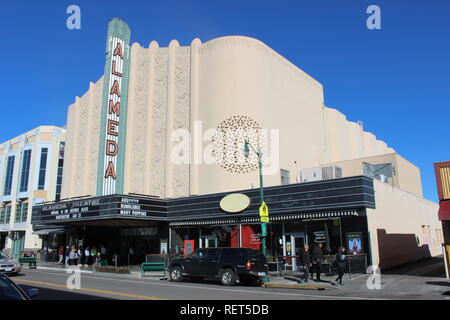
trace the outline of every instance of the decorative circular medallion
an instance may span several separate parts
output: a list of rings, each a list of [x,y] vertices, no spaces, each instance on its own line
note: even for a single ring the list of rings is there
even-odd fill
[[[266,152],[265,147],[266,145],[262,129],[257,122],[249,117],[241,115],[236,115],[225,120],[216,128],[216,132],[212,138],[213,155],[217,163],[226,170],[233,173],[249,173],[259,169],[258,156],[251,146],[247,158],[244,153],[244,145],[247,140],[256,151],[261,151],[264,155]]]

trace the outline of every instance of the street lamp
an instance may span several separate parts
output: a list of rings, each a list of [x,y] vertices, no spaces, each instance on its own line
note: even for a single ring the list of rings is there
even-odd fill
[[[259,162],[259,166],[260,188],[260,200],[261,206],[264,202],[263,181],[262,170],[262,158],[263,154],[262,151],[259,151],[255,150],[253,146],[246,140],[245,139],[244,150],[244,154],[246,158],[248,158],[250,149],[249,147],[257,154]],[[262,251],[265,256],[266,254],[266,245],[267,229],[267,225],[264,221],[261,223]]]

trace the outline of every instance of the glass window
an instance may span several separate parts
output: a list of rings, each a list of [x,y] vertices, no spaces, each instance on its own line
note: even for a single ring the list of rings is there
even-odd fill
[[[5,277],[0,275],[0,300],[25,300],[25,298],[21,295],[19,290],[15,288],[15,287],[10,280],[9,280]]]
[[[290,171],[282,169],[280,169],[281,177],[281,185],[291,184],[290,183]]]
[[[195,250],[191,255],[192,258],[201,258],[206,256],[206,249],[197,249],[199,250]]]
[[[17,203],[16,206],[15,222],[17,223],[22,222],[26,222],[27,218],[28,208],[28,203]]]
[[[208,249],[207,252],[207,258],[210,259],[217,259],[219,255],[219,250],[217,249]]]
[[[13,177],[14,166],[15,156],[9,156],[7,161],[7,165],[4,190],[4,195],[11,195],[11,192]]]
[[[28,189],[29,174],[31,155],[31,150],[25,150],[23,154],[22,165],[22,169],[20,181],[19,192],[26,192]]]
[[[61,142],[60,144],[59,155],[58,165],[57,176],[56,188],[55,201],[60,201],[61,195],[61,188],[63,172],[64,154],[65,142]]]
[[[45,179],[47,162],[48,148],[42,148],[41,151],[41,155],[39,171],[38,186],[38,190],[44,190],[45,186]]]
[[[222,252],[221,256],[223,260],[224,259],[235,258],[238,253],[236,249],[228,248],[224,248],[223,250],[222,248]]]
[[[10,222],[10,218],[11,206],[6,206],[2,208],[0,208],[0,224],[8,224]]]

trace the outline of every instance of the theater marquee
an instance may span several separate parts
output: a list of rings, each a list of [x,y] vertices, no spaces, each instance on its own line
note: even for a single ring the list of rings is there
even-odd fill
[[[126,129],[128,82],[130,49],[129,45],[130,39],[130,30],[127,24],[118,18],[114,18],[108,23],[107,52],[104,79],[101,124],[101,136],[99,146],[99,156],[97,186],[97,195],[108,195],[122,193],[123,189],[123,169]]]

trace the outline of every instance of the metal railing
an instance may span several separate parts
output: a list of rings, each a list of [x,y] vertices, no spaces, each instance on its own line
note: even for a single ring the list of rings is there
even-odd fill
[[[279,277],[290,275],[303,274],[303,271],[300,271],[301,267],[299,256],[279,256],[273,258],[274,262],[269,262],[269,272],[275,273]],[[356,255],[348,255],[344,269],[344,275],[347,275],[350,280],[353,275],[366,273],[367,267],[367,256],[364,254],[360,254]],[[336,276],[338,273],[338,268],[334,261],[334,256],[326,255],[322,261],[320,273],[326,277],[330,278]],[[309,270],[316,273],[314,266]]]

